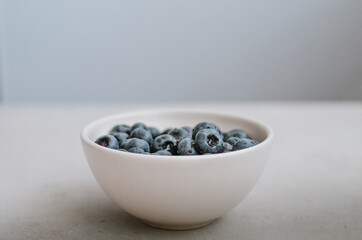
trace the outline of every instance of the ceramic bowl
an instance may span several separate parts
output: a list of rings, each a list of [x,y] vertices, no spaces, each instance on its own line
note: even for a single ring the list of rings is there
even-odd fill
[[[85,126],[81,133],[81,142],[90,167],[95,177],[108,196],[125,211],[152,226],[160,228],[179,230],[196,228],[204,226],[228,212],[240,203],[252,189],[263,170],[270,152],[273,135],[271,128],[257,121],[235,115],[211,112],[161,109],[118,114],[97,120]],[[103,147],[93,143],[99,136],[107,134],[114,125],[121,124],[131,125],[137,122],[142,122],[149,126],[154,126],[161,130],[171,127],[194,126],[203,120],[217,124],[223,132],[238,128],[244,129],[252,138],[257,140],[261,143],[251,148],[225,153],[206,155],[184,156],[164,156],[137,154],[119,151]]]

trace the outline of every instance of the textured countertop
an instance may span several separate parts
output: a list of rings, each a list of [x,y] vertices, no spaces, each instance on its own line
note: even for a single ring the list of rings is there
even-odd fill
[[[128,110],[171,105],[159,104],[131,105],[41,106],[0,106],[0,240],[27,239],[88,239],[224,239],[327,239],[362,239],[362,102],[302,103],[234,103],[226,103],[190,104],[179,104],[175,105],[234,113],[259,119],[269,124],[275,130],[275,144],[267,165],[256,186],[245,200],[226,215],[207,227],[186,231],[168,231],[151,228],[124,212],[110,200],[98,185],[88,166],[80,145],[79,132],[85,124],[99,117]]]

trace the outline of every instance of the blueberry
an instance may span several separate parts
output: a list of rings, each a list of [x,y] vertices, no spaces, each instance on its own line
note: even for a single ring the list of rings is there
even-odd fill
[[[142,154],[146,152],[141,148],[139,147],[134,147],[130,149],[127,151],[129,152]]]
[[[221,133],[219,129],[215,124],[206,122],[200,122],[202,123],[198,123],[192,130],[192,137],[194,140],[196,135],[200,130],[205,129],[213,129],[217,130],[217,131],[220,135]]]
[[[126,133],[122,132],[111,132],[113,133],[109,134],[113,136],[118,140],[120,147],[122,143],[126,141],[129,137],[130,136]]]
[[[233,146],[236,142],[240,140],[240,138],[236,137],[231,137],[227,139],[227,142]]]
[[[195,149],[195,143],[193,139],[189,138],[185,138],[181,140],[178,145],[178,154],[183,155],[197,155],[197,151]]]
[[[121,132],[129,134],[131,130],[131,129],[128,125],[122,124],[121,125],[117,125],[113,127],[110,131],[110,133],[115,132]]]
[[[251,142],[255,145],[259,144],[260,143],[256,140],[253,140],[252,138]]]
[[[145,140],[136,138],[131,138],[124,142],[122,143],[121,148],[127,150],[137,147],[141,148],[146,152],[150,152],[150,147],[148,143]]]
[[[98,145],[113,149],[119,149],[119,145],[118,141],[114,136],[110,135],[105,135],[103,136],[102,136],[97,139],[96,139],[95,143],[99,144]]]
[[[226,132],[225,138],[226,140],[232,137],[237,137],[241,139],[244,138],[249,138],[246,132],[240,129],[235,129],[233,130],[232,130],[227,133]]]
[[[175,128],[171,130],[168,133],[168,134],[173,136],[177,140],[181,140],[187,137],[189,137],[189,131],[188,133],[185,129],[179,128]]]
[[[195,139],[195,148],[200,154],[209,153],[219,153],[223,151],[223,142],[221,134],[215,129],[203,129],[197,132]]]
[[[165,150],[169,151],[173,154],[175,154],[177,149],[177,141],[173,136],[166,134],[165,134],[158,136],[154,141],[153,146],[154,150],[158,151],[161,150]]]
[[[149,127],[149,131],[151,132],[153,138],[155,138],[161,134],[159,130],[157,128],[153,127]]]
[[[228,142],[224,142],[223,145],[223,152],[229,152],[233,150],[233,146],[229,143]]]
[[[236,142],[233,146],[233,147],[234,152],[235,150],[239,150],[251,147],[257,144],[252,140],[247,138],[243,138]]]
[[[148,130],[146,130],[141,127],[137,128],[136,128],[131,132],[130,137],[132,138],[136,138],[145,140],[149,145],[150,146],[152,146],[153,140],[151,132]]]
[[[131,133],[134,129],[138,128],[142,128],[146,130],[148,130],[148,128],[145,124],[141,123],[136,123],[131,127],[131,131],[130,129]]]
[[[172,153],[166,150],[160,150],[154,153],[151,154],[153,155],[172,155]]]

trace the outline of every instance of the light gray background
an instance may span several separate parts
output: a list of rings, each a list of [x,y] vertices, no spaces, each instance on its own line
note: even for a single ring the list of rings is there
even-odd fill
[[[165,0],[114,1],[34,0],[0,0],[1,12],[0,19],[1,43],[1,97],[4,103],[43,102],[168,101],[204,100],[362,100],[362,0],[301,0],[297,1],[277,0],[270,1],[210,0],[185,0],[181,1]]]

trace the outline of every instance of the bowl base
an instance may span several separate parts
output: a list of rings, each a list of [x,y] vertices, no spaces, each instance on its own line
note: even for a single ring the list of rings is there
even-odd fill
[[[140,219],[142,222],[152,227],[160,229],[171,230],[189,230],[203,227],[215,221],[215,219],[205,222],[193,224],[174,225],[171,225],[160,223],[151,222],[143,219]]]

